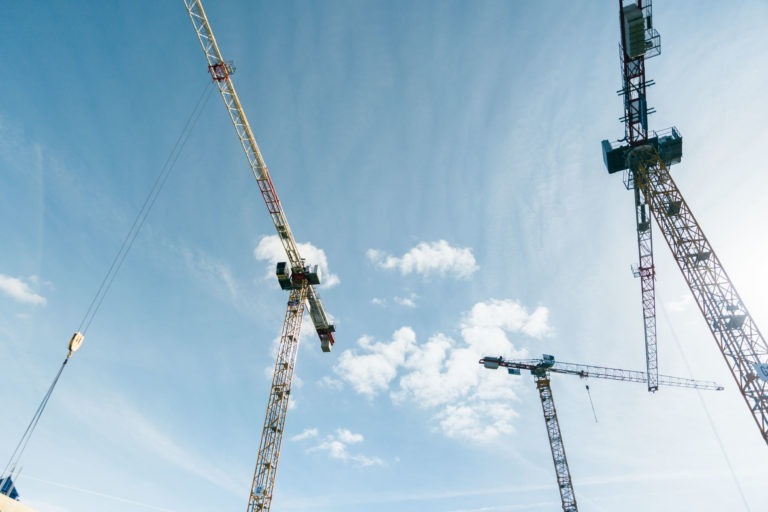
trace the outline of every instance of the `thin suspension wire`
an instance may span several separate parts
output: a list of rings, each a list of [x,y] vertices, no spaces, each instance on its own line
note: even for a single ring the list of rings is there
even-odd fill
[[[598,423],[598,421],[595,410],[591,395],[590,389],[589,385],[585,385],[586,389],[589,399],[593,414],[596,423]]]
[[[61,375],[63,370],[69,359],[68,356],[64,361],[59,369],[57,374],[37,409],[25,431],[10,458],[5,468],[0,476],[7,476],[15,471],[17,465],[21,458],[43,412]]]
[[[713,432],[730,473],[739,494],[743,502],[746,511],[749,512],[751,511],[750,507],[731,462],[725,449],[725,447],[700,391],[697,388],[696,392],[709,424]],[[686,357],[675,331],[669,318],[664,303],[661,308],[667,326],[670,330],[673,339],[685,365],[689,375],[692,374],[690,365]]]
[[[80,324],[78,331],[84,335],[91,324],[134,242],[145,222],[162,189],[177,161],[190,136],[193,127],[203,111],[203,107],[214,89],[207,83],[194,107],[141,208],[122,244],[111,264],[88,308]],[[71,350],[43,398],[9,460],[0,477],[10,476],[8,472],[14,473],[19,462],[58,382],[63,370],[72,354]]]
[[[207,83],[166,160],[139,212],[121,245],[88,308],[80,324],[78,331],[86,333],[116,277],[127,255],[145,222],[154,204],[177,161],[190,136],[192,129],[202,112],[204,105],[210,97],[213,90],[209,82]]]

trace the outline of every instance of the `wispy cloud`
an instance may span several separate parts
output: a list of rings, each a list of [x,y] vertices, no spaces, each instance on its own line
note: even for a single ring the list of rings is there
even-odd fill
[[[91,400],[83,399],[71,401],[72,413],[80,417],[87,417],[93,428],[112,432],[127,444],[152,453],[155,457],[205,480],[235,495],[240,495],[246,483],[241,481],[228,469],[214,466],[211,462],[178,443],[176,434],[164,430],[149,417],[142,413],[136,406],[117,395],[110,395]]]
[[[174,510],[168,509],[126,498],[69,485],[62,483],[54,482],[34,477],[35,476],[25,475],[26,478],[65,489],[93,496],[104,498],[113,501],[128,504],[139,508],[164,512],[175,512]],[[35,502],[29,501],[37,508],[51,512],[69,512],[70,509],[64,508],[51,503]]]
[[[22,279],[0,274],[0,292],[2,292],[16,301],[22,303],[38,305],[43,305],[47,302],[44,297],[32,291],[30,285]],[[38,280],[34,275],[29,281],[35,282]]]
[[[358,340],[358,348],[342,352],[334,369],[337,376],[359,393],[370,398],[386,393],[394,403],[411,403],[434,412],[433,418],[445,436],[487,443],[513,431],[513,420],[517,415],[511,407],[498,407],[498,402],[509,403],[516,400],[515,381],[500,372],[483,372],[477,363],[480,357],[491,354],[512,357],[525,357],[527,352],[517,349],[509,334],[538,339],[547,336],[552,330],[547,322],[548,310],[542,306],[531,312],[517,302],[510,300],[491,300],[476,304],[464,316],[461,326],[461,340],[457,341],[443,334],[435,334],[422,343],[418,342],[414,331],[409,327],[403,327],[394,332],[390,341],[378,342],[367,336]]]
[[[233,273],[229,265],[210,256],[198,250],[193,250],[183,246],[175,246],[169,245],[169,247],[179,253],[192,275],[210,289],[216,295],[229,301],[241,311],[249,311],[251,307],[250,302],[244,297],[240,283]]]
[[[385,464],[382,458],[367,456],[360,453],[352,453],[349,446],[361,444],[364,440],[364,436],[344,428],[339,428],[332,434],[325,436],[321,442],[308,449],[309,452],[326,452],[330,458],[352,463],[361,466],[380,466]],[[317,437],[317,429],[308,429],[291,439],[299,441]]]
[[[254,251],[254,257],[260,261],[267,261],[270,265],[267,271],[267,279],[275,280],[274,274],[275,266],[279,261],[286,261],[286,254],[278,235],[270,235],[261,237]],[[321,286],[328,288],[338,285],[341,279],[336,275],[330,272],[326,254],[323,250],[309,243],[300,243],[296,245],[308,265],[318,265],[318,269],[321,275]]]
[[[344,386],[343,382],[330,376],[325,376],[319,380],[319,384],[324,387],[337,391],[340,391]]]
[[[411,308],[416,308],[415,295],[412,295],[408,297],[395,297],[394,300],[396,304],[406,307]]]
[[[540,495],[551,491],[551,484],[542,482],[538,484],[514,484],[497,487],[458,487],[434,489],[424,489],[416,491],[409,490],[366,493],[349,493],[333,496],[333,502],[325,495],[316,495],[309,498],[295,496],[286,499],[284,505],[291,510],[308,510],[321,504],[327,508],[355,505],[358,509],[370,508],[371,505],[390,504],[421,503],[428,502],[430,509],[441,510],[448,512],[514,511],[519,510],[551,510],[560,505],[560,498],[538,502],[520,501],[520,505],[515,505],[516,500],[511,498],[532,494]],[[458,499],[477,497],[498,497],[499,506],[483,506],[475,508],[455,508]],[[448,501],[447,506],[434,508],[436,503]]]
[[[401,257],[391,256],[382,251],[375,249],[369,249],[366,253],[367,258],[379,268],[398,270],[402,275],[417,274],[426,277],[432,275],[447,276],[457,278],[467,278],[479,269],[471,249],[453,247],[444,240],[434,242],[421,242],[411,249]]]
[[[409,295],[411,296],[405,297],[401,297],[397,296],[393,297],[392,302],[397,305],[408,308],[417,308],[416,298],[418,297],[414,294]],[[386,299],[376,297],[371,300],[372,304],[377,306],[386,307],[388,306],[388,300]]]
[[[302,441],[310,438],[314,438],[318,436],[318,429],[314,428],[309,428],[311,429],[306,429],[301,433],[290,438],[293,442]]]

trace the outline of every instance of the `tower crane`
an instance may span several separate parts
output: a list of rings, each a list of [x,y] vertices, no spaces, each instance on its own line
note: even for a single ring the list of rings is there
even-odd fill
[[[654,218],[672,253],[757,425],[764,440],[768,443],[768,344],[758,328],[670,174],[669,167],[682,159],[682,136],[675,126],[660,132],[648,132],[648,115],[654,111],[647,106],[646,91],[653,81],[645,81],[645,59],[660,54],[659,35],[652,25],[651,0],[636,0],[627,4],[619,0],[621,36],[620,51],[622,62],[622,88],[619,92],[624,101],[625,137],[617,142],[602,141],[603,159],[609,174],[624,171],[625,186],[634,190],[640,251],[640,266],[638,270],[642,284],[644,314],[648,352],[649,391],[652,371],[656,372],[654,272],[651,239],[650,217]]]
[[[623,84],[619,93],[624,96],[624,115],[621,119],[625,126],[625,139],[631,145],[647,145],[649,141],[647,117],[653,110],[647,108],[646,96],[647,88],[654,83],[645,81],[645,59],[660,55],[660,35],[651,25],[652,13],[651,0],[647,0],[643,5],[640,1],[622,7],[622,17],[621,26],[622,40],[630,41],[633,45],[629,54],[626,49],[628,45],[621,46]],[[643,314],[648,390],[654,393],[658,388],[658,368],[655,299],[655,269],[653,255],[653,241],[649,207],[646,199],[639,189],[635,173],[628,172],[624,178],[627,189],[633,190],[635,204],[636,234],[638,246],[638,266],[633,268],[635,277],[640,277]],[[680,162],[681,150],[681,138],[674,130],[672,135],[678,135],[675,141],[680,139],[679,152],[671,151],[666,162],[668,166]]]
[[[301,256],[264,160],[254,137],[231,79],[235,70],[232,64],[224,60],[217,44],[200,0],[183,0],[207,61],[209,73],[218,88],[256,181],[285,252],[288,261],[277,263],[276,273],[281,289],[289,291],[289,295],[258,453],[256,466],[249,496],[247,512],[265,512],[270,510],[283,433],[296,362],[302,320],[305,307],[309,306],[310,316],[320,340],[322,352],[330,352],[333,344],[335,328],[329,319],[314,287],[321,282],[317,266],[307,265]]]
[[[629,382],[637,382],[648,383],[648,373],[644,372],[562,362],[555,362],[555,356],[544,354],[541,359],[507,360],[501,357],[486,356],[478,362],[488,369],[506,368],[510,375],[520,375],[522,370],[529,370],[534,377],[540,397],[559,489],[562,503],[563,512],[577,512],[577,504],[558,420],[550,383],[550,373],[570,374],[585,378],[591,377]],[[722,390],[723,387],[714,382],[689,379],[661,375],[657,377],[657,384],[661,385],[708,390]]]

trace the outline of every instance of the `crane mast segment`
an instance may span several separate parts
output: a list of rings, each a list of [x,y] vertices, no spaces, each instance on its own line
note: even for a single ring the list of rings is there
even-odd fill
[[[660,53],[659,36],[652,26],[651,1],[638,0],[626,5],[620,0],[621,54],[623,78],[622,94],[624,101],[625,138],[614,143],[602,140],[603,159],[609,174],[624,171],[627,188],[634,188],[640,257],[639,277],[643,278],[642,286],[649,378],[656,353],[648,349],[655,340],[655,299],[652,294],[653,273],[650,228],[644,217],[646,207],[655,219],[754,418],[764,440],[768,443],[768,375],[761,377],[762,371],[768,367],[768,345],[746,308],[670,174],[669,167],[682,161],[682,136],[675,127],[649,136],[647,125],[648,110],[645,91],[652,82],[646,82],[644,60]],[[647,241],[642,229],[648,225]],[[644,41],[639,37],[642,28]]]
[[[278,263],[276,273],[281,288],[289,291],[289,296],[258,453],[254,477],[249,495],[248,512],[268,512],[271,506],[279,456],[295,370],[302,320],[305,307],[309,306],[311,319],[321,341],[321,350],[329,353],[334,342],[333,335],[334,327],[328,318],[314,287],[321,282],[317,266],[308,266],[300,255],[297,244],[291,231],[267,168],[254,137],[231,79],[234,67],[223,59],[206,16],[200,0],[183,0],[205,55],[211,77],[218,88],[258,186],[289,262]]]
[[[297,246],[266,165],[255,139],[231,79],[231,74],[235,72],[233,65],[224,60],[216,41],[200,0],[183,0],[208,63],[209,72],[218,88],[258,186],[270,216],[286,254],[291,270],[297,277],[307,272],[307,268]],[[332,334],[335,329],[328,319],[321,302],[313,289],[309,294],[310,315],[321,342],[322,351],[329,352],[334,342]],[[310,284],[319,284],[319,280]]]
[[[620,52],[622,67],[622,88],[619,92],[624,102],[624,115],[621,119],[625,126],[625,140],[630,148],[649,142],[648,115],[654,112],[647,105],[647,88],[653,82],[647,82],[645,76],[645,59],[660,54],[660,36],[652,26],[652,6],[650,0],[644,2],[640,0],[627,4],[619,0],[621,37]],[[635,169],[630,169],[625,174],[625,183],[628,189],[634,189],[637,240],[638,244],[638,267],[634,269],[634,276],[640,278],[642,302],[648,390],[654,393],[658,388],[658,368],[655,297],[655,267],[653,259],[652,228],[646,203],[635,185]],[[604,159],[608,167],[610,159],[612,165],[621,169],[625,168],[626,148],[614,148],[607,141],[603,141]],[[615,171],[609,165],[609,173]]]
[[[536,382],[540,397],[546,426],[559,489],[564,512],[577,512],[576,500],[563,442],[549,380],[546,375],[536,376]]]
[[[656,329],[655,286],[655,268],[653,254],[653,242],[650,212],[644,199],[638,188],[634,187],[636,222],[636,230],[638,246],[638,257],[639,265],[634,271],[634,276],[640,278],[646,355],[646,368],[648,379],[648,391],[653,392],[658,391],[658,362]]]
[[[252,512],[268,511],[271,506],[276,473],[294,373],[303,315],[309,286],[305,283],[290,291],[285,318],[268,401],[267,411],[261,437],[247,511]]]
[[[638,382],[647,382],[648,375],[642,372],[579,364],[556,362],[554,356],[543,354],[541,359],[507,360],[502,357],[486,356],[478,361],[486,368],[495,370],[501,367],[507,368],[509,374],[520,375],[520,370],[529,370],[534,377],[540,397],[559,489],[564,512],[577,512],[576,500],[550,385],[549,373],[559,373],[575,375],[583,378],[592,377],[614,380]],[[702,389],[719,390],[724,389],[715,383],[682,379],[674,377],[660,376],[659,383],[664,385]]]
[[[509,374],[520,375],[520,369],[529,369],[534,376],[539,393],[549,441],[563,512],[577,512],[577,505],[571,477],[552,393],[550,386],[549,372],[555,364],[554,356],[543,354],[542,359],[536,360],[532,359],[515,361],[508,361],[500,357],[485,357],[478,362],[486,368],[495,370],[500,367],[506,367]]]

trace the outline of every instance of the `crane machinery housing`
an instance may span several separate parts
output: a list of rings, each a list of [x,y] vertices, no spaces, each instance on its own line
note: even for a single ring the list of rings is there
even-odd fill
[[[589,377],[630,382],[647,383],[649,374],[644,372],[561,362],[556,362],[554,356],[543,354],[541,359],[507,360],[500,356],[496,357],[486,356],[478,362],[488,369],[506,368],[510,375],[520,375],[522,370],[529,370],[536,380],[536,385],[539,392],[561,499],[563,512],[578,512],[577,504],[550,384],[550,373],[570,374],[585,378]],[[703,381],[659,375],[656,383],[660,385],[708,390],[723,390],[722,386],[710,381]]]
[[[654,218],[669,247],[758,427],[764,440],[768,443],[768,344],[758,328],[670,174],[669,167],[682,161],[682,136],[675,127],[657,133],[648,130],[648,116],[655,111],[647,106],[647,88],[654,84],[645,77],[645,60],[660,54],[659,35],[652,25],[652,0],[635,0],[629,3],[619,0],[622,68],[622,88],[618,93],[623,97],[625,133],[623,138],[616,142],[602,141],[603,160],[609,173],[624,172],[625,185],[634,191],[640,262],[636,273],[641,279],[649,390],[654,391],[658,370],[656,353],[655,282],[650,217]]]
[[[303,314],[308,304],[310,316],[320,340],[322,352],[330,352],[333,344],[335,328],[329,319],[315,289],[320,282],[318,267],[308,265],[300,255],[299,250],[286,218],[266,165],[254,137],[231,79],[235,67],[223,59],[200,0],[183,0],[207,61],[209,73],[218,88],[265,203],[288,260],[277,264],[276,273],[281,289],[289,291],[289,295],[259,448],[256,466],[249,496],[248,512],[265,512],[271,509],[276,473],[295,368]]]

